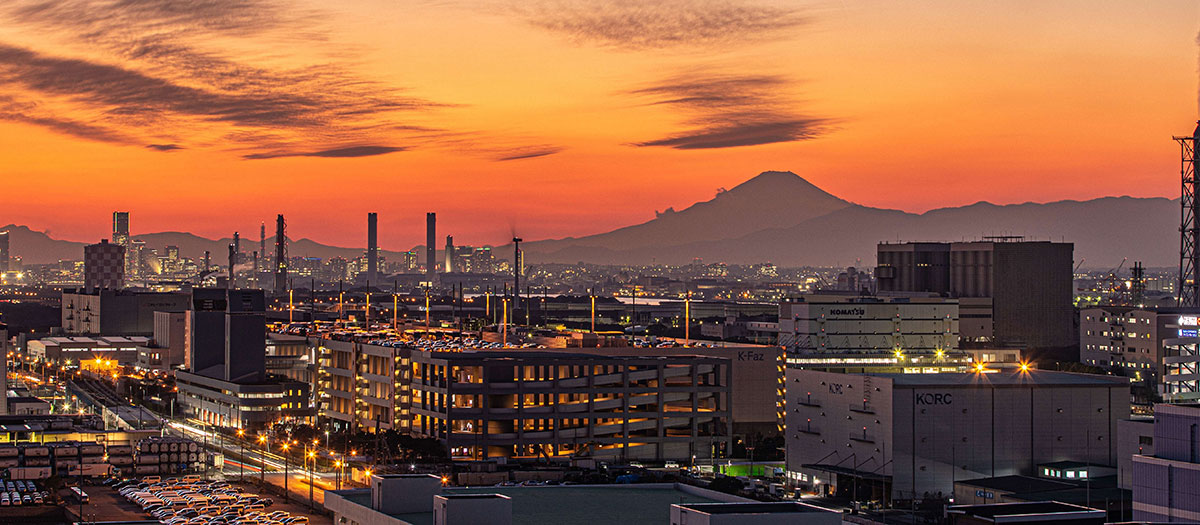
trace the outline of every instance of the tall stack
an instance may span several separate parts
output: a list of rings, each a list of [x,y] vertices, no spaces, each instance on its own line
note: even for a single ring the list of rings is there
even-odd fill
[[[427,229],[426,252],[426,274],[430,277],[430,281],[433,281],[436,275],[437,266],[436,251],[436,213],[430,211],[427,215]]]
[[[288,273],[287,266],[287,257],[285,223],[284,217],[281,213],[277,217],[275,267],[275,282],[274,290],[277,295],[282,295],[287,292],[288,287],[287,278]]]
[[[368,212],[367,238],[367,280],[370,282],[378,282],[378,254],[377,231],[377,213],[373,212]]]

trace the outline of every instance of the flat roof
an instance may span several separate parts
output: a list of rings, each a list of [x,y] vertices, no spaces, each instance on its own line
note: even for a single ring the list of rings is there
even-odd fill
[[[1078,485],[1054,480],[1018,475],[960,480],[957,483],[969,486],[1015,493],[1019,492],[1026,493],[1071,489]]]
[[[681,507],[709,514],[785,514],[808,513],[832,513],[833,511],[798,502],[757,502],[739,503],[710,503],[678,504]]]
[[[935,374],[902,374],[894,373],[869,375],[891,379],[896,386],[1120,386],[1129,384],[1129,378],[1092,374],[1086,374],[1032,369],[1024,371],[1013,367],[1012,369],[998,369],[994,372],[939,373]]]
[[[512,522],[524,525],[559,525],[605,523],[670,523],[670,508],[672,504],[701,503],[718,503],[718,501],[677,489],[674,485],[654,484],[629,484],[625,485],[575,485],[532,487],[485,487],[471,488],[449,487],[442,491],[442,496],[481,494],[499,494],[512,499]],[[432,499],[429,512],[394,514],[390,516],[415,525],[433,525]],[[352,503],[371,508],[371,492],[365,490],[339,493]]]
[[[1069,515],[1076,518],[1080,518],[1097,516],[1102,518],[1106,516],[1105,511],[1075,505],[1052,501],[1042,501],[1038,502],[1004,503],[980,505],[961,505],[948,507],[948,512],[953,513],[966,514],[979,517],[988,518],[1024,516]]]

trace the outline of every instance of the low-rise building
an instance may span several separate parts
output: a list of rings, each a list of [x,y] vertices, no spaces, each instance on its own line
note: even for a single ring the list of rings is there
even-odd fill
[[[912,374],[843,374],[787,368],[787,475],[791,484],[823,492],[851,496],[856,484],[859,496],[896,499],[922,498],[926,494],[951,494],[953,480],[1013,475],[1035,476],[1037,465],[1058,461],[1082,461],[1094,465],[1116,467],[1116,422],[1129,418],[1129,383],[1123,378],[1038,370],[1005,369],[966,373]]]
[[[1133,486],[1133,519],[1137,521],[1164,522],[1200,522],[1200,439],[1200,405],[1193,404],[1185,405],[1157,404],[1155,408],[1153,455],[1135,455],[1132,462]]]
[[[155,312],[182,312],[188,308],[189,294],[176,292],[150,292],[110,289],[100,289],[89,291],[64,291],[62,295],[61,312],[63,332],[68,335],[150,336],[155,330]]]

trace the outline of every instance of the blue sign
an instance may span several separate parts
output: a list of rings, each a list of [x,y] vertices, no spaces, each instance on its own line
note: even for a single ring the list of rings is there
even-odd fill
[[[1196,329],[1180,329],[1179,332],[1179,337],[1196,337],[1200,336],[1200,332]]]

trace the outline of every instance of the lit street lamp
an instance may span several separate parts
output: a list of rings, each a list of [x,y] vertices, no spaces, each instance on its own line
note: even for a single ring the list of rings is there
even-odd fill
[[[260,486],[265,485],[265,471],[266,467],[265,458],[265,451],[260,448]],[[265,446],[267,442],[267,439],[265,435],[258,435],[258,444]]]
[[[239,459],[239,480],[244,480],[244,464],[246,460],[244,451],[244,447],[245,443],[244,436],[245,432],[244,429],[239,428],[237,431],[237,435],[239,438],[239,443],[241,448],[240,452],[241,452]]]
[[[282,446],[283,455],[285,466],[285,476],[284,480],[285,498],[285,502],[289,501],[288,478],[289,474],[288,469],[289,466],[288,461],[288,454],[287,454],[290,444],[285,441]]]

